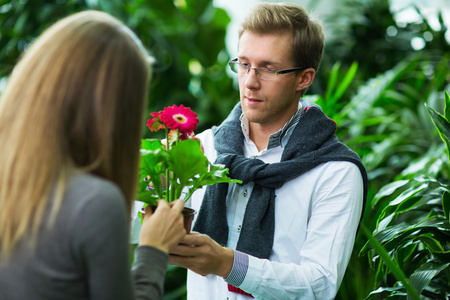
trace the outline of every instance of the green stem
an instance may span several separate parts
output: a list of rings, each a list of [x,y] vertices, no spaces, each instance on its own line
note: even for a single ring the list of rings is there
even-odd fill
[[[404,273],[400,268],[396,262],[391,258],[388,252],[378,240],[377,238],[373,236],[364,224],[361,224],[361,228],[366,236],[370,241],[374,247],[374,248],[389,268],[396,279],[402,282],[403,285],[407,291],[408,299],[420,300],[420,296],[414,287],[410,283],[408,279]]]
[[[169,176],[170,173],[168,169],[167,168],[165,172],[166,180],[166,190],[165,199],[168,203],[169,201],[169,194],[170,188],[169,190],[170,185]],[[166,145],[166,151],[168,151],[170,146],[169,143],[169,139],[168,135],[169,131],[167,127],[165,127],[165,131]]]
[[[175,187],[175,183],[176,178],[175,173],[176,172],[172,171],[171,176],[171,181],[172,185],[171,192],[171,201],[175,201],[176,194]],[[179,131],[177,128],[175,132],[176,136],[176,139],[175,144],[178,144],[180,140],[179,139]]]

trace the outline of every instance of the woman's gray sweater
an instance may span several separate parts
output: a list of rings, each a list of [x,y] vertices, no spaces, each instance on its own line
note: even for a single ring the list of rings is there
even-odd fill
[[[55,222],[51,227],[44,226],[41,230],[34,248],[29,241],[22,241],[14,252],[13,256],[8,262],[0,261],[0,300],[22,300],[26,299],[47,300],[71,300],[88,299],[97,300],[162,299],[164,277],[169,255],[153,247],[141,246],[136,249],[135,260],[131,273],[129,263],[129,219],[123,195],[117,186],[109,181],[90,174],[73,175],[69,181],[62,205]]]

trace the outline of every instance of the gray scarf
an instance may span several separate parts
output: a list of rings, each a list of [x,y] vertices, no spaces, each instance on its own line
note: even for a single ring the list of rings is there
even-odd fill
[[[252,159],[244,157],[243,152],[244,137],[242,132],[240,118],[242,111],[240,103],[238,103],[224,122],[218,127],[213,127],[214,137],[214,147],[218,154],[215,164],[224,164],[230,171],[230,178],[242,180],[242,185],[254,181],[254,187],[245,211],[242,228],[236,249],[245,253],[261,258],[269,258],[272,251],[275,225],[275,190],[280,188],[285,182],[293,179],[325,162],[334,161],[347,161],[356,164],[360,169],[364,183],[364,205],[367,197],[368,182],[365,169],[358,155],[338,140],[335,134],[336,124],[324,114],[318,106],[308,107],[296,126],[283,152],[280,163],[267,164],[258,159]],[[228,189],[228,183],[221,183],[207,187],[205,194],[195,225],[194,230],[208,235],[221,245],[226,245],[228,238],[228,227],[226,213],[226,200]]]

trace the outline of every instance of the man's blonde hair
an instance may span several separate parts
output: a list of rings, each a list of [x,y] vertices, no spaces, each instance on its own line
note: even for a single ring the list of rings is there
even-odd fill
[[[316,20],[312,20],[304,8],[295,4],[285,3],[260,3],[251,10],[241,24],[239,32],[239,39],[245,30],[260,34],[267,34],[291,32],[293,37],[292,50],[292,59],[295,65],[292,67],[301,67],[318,69],[323,55],[324,45],[324,35],[322,26],[320,22]]]

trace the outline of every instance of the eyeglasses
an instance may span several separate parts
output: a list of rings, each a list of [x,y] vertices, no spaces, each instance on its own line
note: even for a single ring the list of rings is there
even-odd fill
[[[228,63],[230,67],[233,72],[239,74],[237,75],[242,75],[249,74],[250,70],[255,70],[256,76],[261,79],[266,80],[275,80],[278,76],[278,75],[306,69],[305,67],[299,67],[281,70],[279,71],[275,69],[264,67],[250,67],[250,65],[241,63],[238,60],[238,58],[235,58]]]

